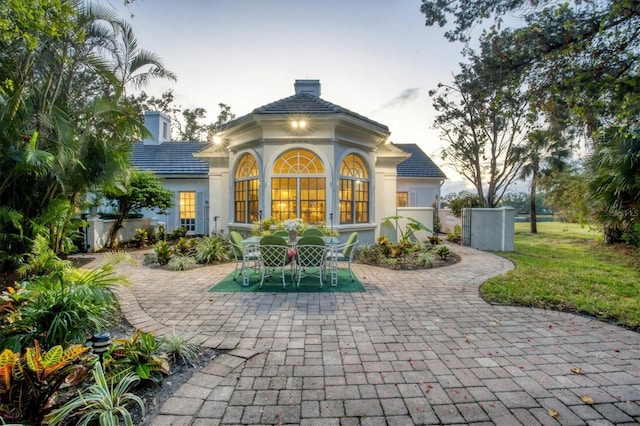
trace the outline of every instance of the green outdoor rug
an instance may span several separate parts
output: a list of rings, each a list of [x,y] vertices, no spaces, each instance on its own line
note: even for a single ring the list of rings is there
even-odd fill
[[[361,283],[355,275],[352,283],[348,269],[342,269],[338,268],[338,286],[331,286],[330,281],[325,281],[322,288],[319,287],[319,282],[318,277],[303,277],[300,284],[300,288],[296,288],[296,282],[292,282],[287,270],[286,279],[286,288],[282,288],[282,282],[279,275],[266,277],[262,288],[259,288],[260,278],[260,274],[256,273],[251,273],[249,286],[242,286],[242,280],[240,276],[233,282],[233,273],[230,274],[214,286],[208,291],[215,292],[316,292],[365,292],[364,288]]]

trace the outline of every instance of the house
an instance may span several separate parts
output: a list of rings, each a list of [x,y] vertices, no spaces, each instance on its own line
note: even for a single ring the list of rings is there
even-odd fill
[[[308,223],[325,222],[342,235],[358,230],[360,241],[373,242],[380,232],[379,225],[382,218],[397,214],[396,207],[431,207],[446,176],[416,144],[397,145],[390,142],[390,132],[387,126],[345,108],[322,99],[319,80],[296,80],[293,95],[259,107],[249,113],[224,124],[212,143],[169,142],[169,117],[156,112],[145,115],[145,124],[153,135],[152,139],[133,144],[133,166],[154,171],[175,194],[175,207],[168,215],[156,218],[166,223],[168,232],[182,225],[190,232],[207,234],[211,232],[235,230],[248,234],[254,221],[268,217],[280,219],[299,217]]]

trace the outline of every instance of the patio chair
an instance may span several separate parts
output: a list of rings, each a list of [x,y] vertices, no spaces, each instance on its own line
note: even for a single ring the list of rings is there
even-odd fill
[[[316,236],[321,237],[324,235],[322,231],[323,230],[321,230],[317,228],[307,228],[303,233],[302,235],[305,236]]]
[[[323,286],[323,279],[326,255],[326,248],[324,240],[318,236],[303,236],[298,241],[296,245],[296,258],[297,280],[297,287],[300,288],[300,282],[302,277],[311,276],[318,276],[321,289]]]
[[[259,249],[260,251],[260,264],[262,272],[261,279],[259,287],[262,288],[266,276],[279,272],[281,273],[283,288],[286,288],[285,271],[286,267],[291,265],[293,258],[289,256],[289,250],[290,248],[284,238],[277,236],[272,235],[264,236],[260,241]],[[291,278],[293,278],[293,268],[291,268]]]
[[[330,260],[337,262],[347,263],[351,280],[354,281],[354,277],[352,272],[351,265],[353,258],[354,253],[354,249],[358,242],[358,232],[352,232],[347,240],[344,244],[338,246],[336,250],[329,253],[329,256],[334,256]]]
[[[240,265],[240,271],[241,273],[245,261],[252,262],[254,269],[258,267],[259,255],[258,251],[253,247],[247,247],[247,252],[245,256],[245,249],[242,242],[244,238],[236,231],[230,231],[229,237],[235,261],[235,270],[233,276],[233,281],[236,281],[238,274],[238,265]]]

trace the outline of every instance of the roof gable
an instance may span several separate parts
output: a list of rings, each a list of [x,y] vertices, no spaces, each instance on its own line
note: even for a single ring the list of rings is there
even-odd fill
[[[398,177],[417,177],[440,178],[445,179],[446,175],[444,173],[417,144],[393,144],[411,155],[409,158],[397,165],[397,173]]]
[[[193,154],[203,149],[210,144],[206,142],[167,142],[157,145],[146,145],[140,142],[135,142],[132,148],[132,161],[134,166],[143,170],[149,170],[159,175],[208,175],[209,165],[207,162],[193,156]]]

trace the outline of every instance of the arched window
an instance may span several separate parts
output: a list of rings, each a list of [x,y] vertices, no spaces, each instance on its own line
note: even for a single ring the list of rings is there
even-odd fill
[[[250,223],[259,220],[259,173],[256,161],[253,155],[247,153],[241,157],[236,168],[234,180],[234,221],[237,223]]]
[[[340,218],[340,224],[361,223],[365,223],[369,222],[369,188],[370,184],[366,167],[361,157],[355,154],[348,154],[340,165],[339,196]]]
[[[319,158],[309,150],[301,149],[295,149],[284,153],[274,162],[271,190],[272,205],[271,212],[273,218],[280,220],[299,217],[306,223],[324,222],[326,219],[325,215],[326,189],[324,170],[324,166]]]

